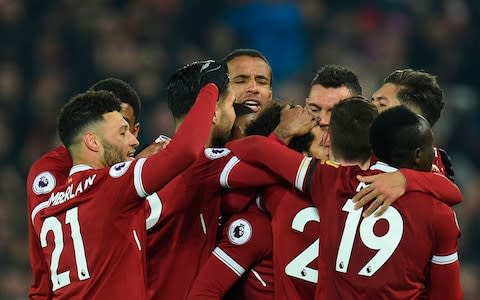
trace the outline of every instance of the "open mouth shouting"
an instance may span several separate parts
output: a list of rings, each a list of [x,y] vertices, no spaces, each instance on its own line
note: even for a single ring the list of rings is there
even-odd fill
[[[261,105],[260,101],[256,100],[247,99],[249,100],[245,100],[242,104],[250,108],[252,111],[257,112],[261,109]]]

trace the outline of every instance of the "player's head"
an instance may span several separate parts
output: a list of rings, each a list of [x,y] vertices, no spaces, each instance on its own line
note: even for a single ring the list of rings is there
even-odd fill
[[[256,113],[248,107],[242,104],[234,103],[234,108],[236,116],[233,127],[231,131],[231,135],[230,140],[233,140],[241,138],[245,136],[245,130],[248,125],[255,117]]]
[[[178,126],[194,104],[198,93],[200,89],[201,69],[208,61],[199,61],[187,65],[179,69],[172,75],[167,84],[167,97],[168,105]],[[211,142],[210,146],[222,146],[228,141],[235,117],[235,112],[233,106],[235,99],[235,95],[229,86],[220,96],[216,106],[216,110],[213,119],[213,126],[210,138]]]
[[[414,112],[419,114],[426,118],[432,127],[437,122],[445,105],[445,101],[443,97],[443,92],[438,83],[435,76],[426,72],[408,69],[397,70],[388,75],[384,80],[384,84],[372,95],[372,100],[379,110],[381,112],[391,107],[399,105],[405,105]]]
[[[272,100],[272,86],[273,78],[271,66],[265,56],[255,49],[235,49],[227,55],[224,59],[227,65],[230,76],[230,84],[236,96],[236,103],[244,104],[256,112],[262,109],[268,102]]]
[[[140,99],[138,95],[132,87],[127,83],[119,79],[115,78],[106,78],[95,83],[89,90],[97,91],[102,90],[112,92],[121,102],[121,112],[125,119],[129,124],[130,128],[130,132],[137,137],[140,129],[139,118],[141,110],[141,103]]]
[[[368,161],[372,154],[369,138],[370,127],[378,114],[376,107],[363,97],[356,96],[344,100],[338,103],[333,107],[332,112],[329,129],[331,145],[332,160],[363,164]]]
[[[281,112],[288,104],[282,104],[276,101],[271,101],[261,112],[257,114],[256,118],[249,124],[245,130],[245,135],[260,135],[267,136],[274,131],[274,130],[280,122]],[[299,152],[312,156],[316,156],[316,148],[318,148],[319,143],[315,144],[314,142],[316,137],[313,132],[300,136],[292,138],[288,146],[290,148]]]
[[[370,135],[370,142],[373,150],[378,159],[397,168],[409,168],[424,171],[431,171],[432,161],[434,156],[432,132],[428,121],[421,116],[413,112],[404,106],[399,106],[388,109],[379,115],[372,125]]]
[[[132,157],[138,142],[136,138],[129,130],[129,125],[120,113],[121,108],[120,102],[113,93],[104,91],[87,91],[72,98],[65,104],[60,113],[58,120],[58,133],[62,142],[68,149],[72,155],[74,162],[79,160],[85,163],[90,163],[96,166],[103,167],[110,166],[116,163],[124,161]]]
[[[306,105],[309,110],[316,118],[323,133],[322,142],[324,156],[328,156],[330,144],[327,133],[330,121],[331,111],[334,105],[344,99],[354,96],[361,95],[362,90],[357,77],[353,72],[348,69],[338,65],[324,65],[316,74],[311,83],[311,87],[308,98],[306,100]]]

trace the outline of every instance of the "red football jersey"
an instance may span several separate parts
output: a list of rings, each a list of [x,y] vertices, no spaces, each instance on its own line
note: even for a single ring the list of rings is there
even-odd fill
[[[272,236],[270,224],[270,219],[253,204],[246,211],[232,216],[224,226],[221,240],[201,269],[194,282],[189,295],[186,299],[244,299],[261,300],[273,299],[273,277],[272,254]]]
[[[148,299],[184,299],[201,267],[209,257],[216,244],[221,214],[222,188],[245,188],[257,184],[270,184],[277,181],[277,177],[263,170],[251,166],[240,161],[226,148],[207,148],[202,156],[189,168],[178,176],[164,188],[155,194],[147,198],[150,206],[147,222],[148,234],[147,239]]]
[[[363,186],[356,181],[355,174],[369,175],[362,173],[358,167],[340,167],[331,161],[322,162],[317,166],[318,161],[306,158],[273,140],[262,137],[249,137],[247,147],[238,147],[234,144],[229,146],[242,160],[267,167],[310,195],[319,209],[322,225],[320,231],[321,244],[319,266],[320,272],[316,295],[322,299],[373,299],[401,299],[417,297],[426,283],[430,281],[431,293],[434,298],[443,297],[450,299],[460,299],[461,289],[459,283],[458,260],[456,250],[459,233],[453,211],[442,203],[426,194],[411,192],[398,201],[382,217],[361,219],[361,210],[354,210],[350,198]],[[374,168],[384,169],[394,169],[377,163]],[[428,274],[427,266],[433,270]],[[323,174],[321,170],[327,170],[327,174]],[[445,177],[445,184],[450,183]]]
[[[144,253],[143,248],[145,228],[138,218],[145,217],[138,212],[144,209],[141,197],[146,196],[140,192],[143,190],[138,172],[141,172],[141,163],[125,162],[114,166],[110,169],[92,169],[84,165],[74,166],[67,183],[54,189],[49,199],[39,204],[33,209],[31,218],[51,274],[52,288],[55,299],[90,298],[143,299],[145,295]]]
[[[460,235],[453,210],[443,203],[424,193],[412,192],[407,193],[392,205],[382,216],[362,218],[362,209],[355,210],[351,197],[366,185],[357,181],[356,174],[369,175],[382,171],[387,172],[397,170],[378,161],[369,171],[362,171],[357,167],[341,167],[325,164],[319,165],[305,177],[312,175],[310,187],[305,187],[310,191],[312,199],[319,210],[322,223],[329,226],[320,226],[320,238],[323,242],[320,246],[320,273],[317,294],[317,299],[416,299],[421,294],[426,282],[430,280],[428,271],[430,264],[447,265],[458,262],[457,251],[457,240]]]
[[[275,299],[314,299],[318,273],[319,234],[320,220],[317,208],[313,206],[310,200],[294,189],[279,185],[274,185],[264,190],[259,200],[260,205],[270,214],[273,239],[273,250]]]
[[[33,207],[44,200],[55,187],[63,185],[66,181],[70,170],[72,166],[72,159],[67,149],[63,146],[58,146],[34,162],[31,167],[28,174],[26,183],[27,199],[27,211],[31,212]],[[29,290],[29,295],[30,299],[47,299],[51,298],[51,283],[47,263],[44,261],[39,240],[36,235],[30,218],[28,218],[28,225],[30,249],[30,260],[32,271],[32,283]]]
[[[57,187],[39,203],[29,211],[36,235],[41,246],[42,255],[30,255],[35,259],[43,259],[45,265],[50,267],[51,292],[55,298],[62,299],[82,298],[87,299],[145,299],[146,290],[144,245],[145,241],[145,206],[142,198],[163,187],[197,158],[209,134],[211,126],[211,115],[215,109],[219,91],[215,85],[209,84],[200,90],[194,105],[186,117],[175,138],[168,148],[146,159],[119,163],[109,168],[92,170],[89,166],[81,165],[74,166],[66,183]],[[49,189],[48,182],[39,179],[38,187]],[[38,245],[31,247],[32,252],[38,250]],[[32,261],[32,266],[42,265]],[[37,187],[37,183],[33,182],[33,188]],[[161,166],[163,172],[157,172]]]

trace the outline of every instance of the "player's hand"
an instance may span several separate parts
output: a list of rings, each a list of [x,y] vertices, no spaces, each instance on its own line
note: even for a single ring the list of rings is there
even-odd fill
[[[300,136],[308,133],[317,123],[314,117],[306,108],[299,106],[293,106],[287,105],[281,112],[280,118],[280,122],[274,130],[274,133],[287,145],[294,136]]]
[[[450,157],[445,150],[441,148],[437,148],[437,150],[440,155],[441,160],[445,168],[445,176],[448,178],[453,182],[455,182],[454,180],[454,176],[455,174],[453,169],[453,165]]]
[[[162,135],[161,135],[155,140],[156,141],[148,146],[135,156],[136,159],[145,158],[146,158],[160,151],[165,149],[170,142],[171,140],[168,136]]]
[[[391,204],[403,195],[406,191],[407,182],[403,174],[399,171],[389,173],[385,173],[369,176],[357,176],[357,179],[362,182],[369,184],[367,187],[359,191],[352,199],[355,204],[355,209],[362,207],[373,200],[369,207],[363,212],[362,216],[367,217],[373,213],[375,217],[381,216]]]
[[[220,95],[224,93],[227,89],[229,84],[228,70],[226,64],[222,61],[209,60],[205,61],[200,71],[200,89],[204,86],[209,83],[213,83],[218,87]]]

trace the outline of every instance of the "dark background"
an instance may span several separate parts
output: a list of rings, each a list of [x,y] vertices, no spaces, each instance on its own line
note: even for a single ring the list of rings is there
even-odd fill
[[[164,0],[122,1],[54,1],[0,0],[0,299],[25,299],[30,280],[25,203],[25,180],[30,163],[57,144],[55,126],[57,111],[69,97],[85,90],[97,80],[112,76],[127,80],[139,93],[143,102],[141,142],[149,142],[162,133],[172,135],[173,123],[165,103],[163,87],[170,74],[185,63],[208,58],[221,58],[233,49],[241,47],[257,48],[269,59],[274,71],[274,96],[302,103],[309,92],[309,85],[316,69],[327,63],[341,64],[353,70],[359,77],[364,89],[364,95],[369,98],[387,74],[398,68],[423,69],[436,75],[446,94],[447,106],[439,122],[434,129],[436,144],[448,150],[454,163],[457,182],[464,194],[463,203],[455,207],[462,232],[460,252],[462,267],[462,282],[466,300],[477,299],[480,294],[480,246],[479,159],[475,158],[480,149],[479,71],[480,35],[480,2],[475,0],[418,0],[352,1],[312,0],[290,1],[286,0],[254,1],[243,0],[207,1]]]

